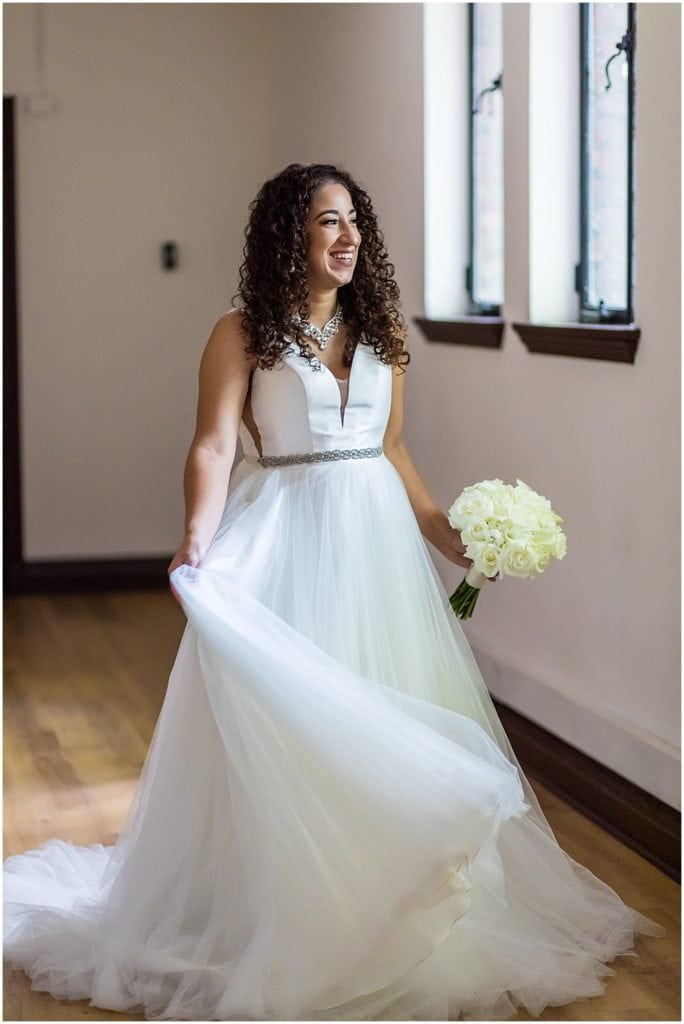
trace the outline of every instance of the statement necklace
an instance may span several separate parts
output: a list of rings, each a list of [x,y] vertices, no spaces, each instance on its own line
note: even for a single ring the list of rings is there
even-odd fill
[[[342,310],[339,302],[333,316],[321,329],[308,321],[302,319],[298,314],[294,314],[293,319],[296,323],[303,323],[302,330],[304,334],[316,341],[321,350],[324,350],[338,331],[343,319]]]

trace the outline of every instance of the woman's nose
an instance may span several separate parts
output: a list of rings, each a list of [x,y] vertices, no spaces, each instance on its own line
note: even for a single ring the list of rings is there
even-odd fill
[[[341,230],[340,235],[341,239],[348,242],[349,244],[358,245],[360,238],[360,234],[355,224],[351,223],[345,224],[341,223],[340,226]]]

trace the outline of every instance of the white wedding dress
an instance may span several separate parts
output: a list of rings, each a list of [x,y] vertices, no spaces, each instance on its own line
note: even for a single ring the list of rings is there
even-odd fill
[[[603,993],[610,959],[632,950],[635,933],[664,934],[664,928],[625,905],[614,891],[562,851],[518,765],[417,524],[400,475],[385,454],[323,460],[320,452],[381,447],[390,407],[392,371],[363,343],[355,351],[344,417],[339,386],[329,369],[315,370],[291,347],[279,368],[254,372],[251,403],[265,456],[319,453],[319,462],[262,466],[250,431],[240,425],[245,458],[234,468],[221,524],[201,567],[180,566],[172,575],[188,619],[135,797],[117,844],[82,847],[57,839],[5,861],[5,957],[31,975],[33,988],[114,1010],[142,1012],[148,1019],[245,1020],[495,1019]]]

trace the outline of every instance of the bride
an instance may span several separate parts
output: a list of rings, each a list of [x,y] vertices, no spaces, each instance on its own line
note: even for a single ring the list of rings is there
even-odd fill
[[[369,197],[349,175],[330,165],[291,165],[265,184],[251,205],[239,290],[242,305],[218,319],[201,360],[197,427],[185,471],[186,537],[169,566],[170,584],[188,619],[132,806],[116,844],[82,846],[57,839],[5,861],[5,957],[31,975],[33,988],[112,1010],[142,1012],[147,1019],[246,1020],[499,1019],[603,993],[611,959],[632,952],[636,932],[663,935],[664,928],[626,905],[612,889],[562,851],[511,748],[424,540],[464,567],[464,546],[416,470],[402,439],[402,391],[409,358],[393,272]],[[245,456],[231,473],[239,436]]]

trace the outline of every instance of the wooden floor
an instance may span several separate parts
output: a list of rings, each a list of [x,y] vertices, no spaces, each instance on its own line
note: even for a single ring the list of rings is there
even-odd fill
[[[181,609],[167,592],[143,591],[125,594],[20,597],[5,602],[5,682],[4,699],[5,741],[4,856],[33,848],[51,837],[61,837],[81,844],[114,842],[129,805],[162,702],[169,673],[185,622]],[[563,848],[616,890],[626,902],[668,928],[666,938],[638,937],[638,957],[619,957],[612,965],[616,975],[608,978],[605,996],[547,1009],[538,1019],[521,1012],[517,1020],[680,1020],[680,960],[679,887],[658,870],[538,785],[534,788]],[[81,1002],[60,1001],[30,989],[30,982],[22,971],[5,969],[4,1020],[140,1020],[145,1018],[108,1012]]]

